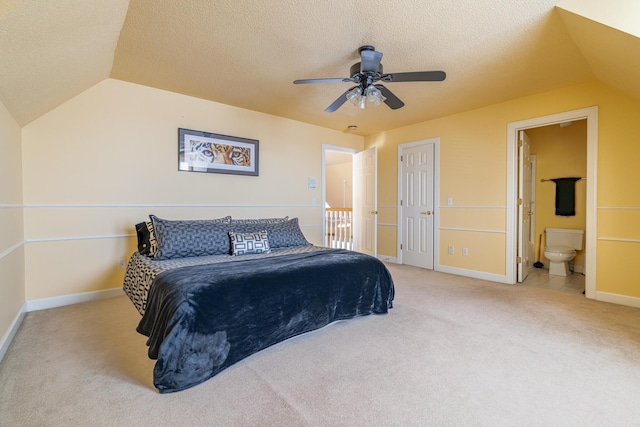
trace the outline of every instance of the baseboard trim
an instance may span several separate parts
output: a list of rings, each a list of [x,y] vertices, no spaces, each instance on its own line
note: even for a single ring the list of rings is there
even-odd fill
[[[640,308],[640,298],[636,297],[622,295],[599,291],[596,291],[595,300],[611,303],[638,308]]]
[[[11,324],[8,330],[2,338],[2,341],[0,341],[0,361],[1,363],[14,337],[23,321],[27,311],[27,303],[25,302]]]
[[[398,264],[398,261],[396,257],[394,257],[383,255],[378,254],[377,257],[379,259],[382,261],[392,263]]]
[[[501,283],[509,284],[505,275],[501,275],[471,270],[453,267],[439,265],[434,268],[435,271],[456,275],[479,279],[484,280]]]
[[[86,292],[60,296],[26,301],[27,312],[42,310],[80,303],[105,299],[123,295],[125,294],[122,288],[113,288],[104,290]]]

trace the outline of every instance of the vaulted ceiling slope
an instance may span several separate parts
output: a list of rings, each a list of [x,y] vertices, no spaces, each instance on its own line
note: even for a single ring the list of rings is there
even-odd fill
[[[571,0],[564,3],[557,9],[571,36],[589,65],[596,78],[602,82],[640,100],[640,0],[617,0],[610,3],[602,3],[598,1],[586,2],[582,0]]]
[[[3,0],[0,10],[0,99],[18,122],[24,125],[104,79],[109,77],[345,131],[349,125],[357,125],[359,134],[365,135],[598,78],[607,84],[640,98],[640,80],[637,75],[640,47],[636,0],[566,0],[555,7],[559,0],[351,0],[325,0],[321,2],[234,0],[55,0]],[[292,85],[294,79],[329,77],[349,77],[349,67],[359,61],[357,48],[369,44],[383,53],[384,73],[443,69],[448,75],[444,82],[390,83],[386,86],[405,102],[405,107],[394,111],[383,105],[362,110],[347,103],[332,114],[323,110],[353,83],[332,83],[309,85]]]
[[[19,124],[23,125],[33,120],[110,76],[113,63],[113,57],[129,4],[129,0],[57,0],[53,1],[41,0],[3,0],[0,10],[0,99]]]

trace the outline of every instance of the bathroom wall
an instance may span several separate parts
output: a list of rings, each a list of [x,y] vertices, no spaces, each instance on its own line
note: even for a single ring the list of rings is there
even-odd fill
[[[538,249],[538,235],[543,234],[543,249],[545,245],[544,229],[548,227],[586,230],[586,180],[577,181],[575,185],[576,215],[567,217],[555,215],[555,183],[550,181],[543,182],[539,180],[566,177],[586,177],[587,159],[587,125],[586,120],[580,120],[564,126],[554,125],[526,130],[531,142],[531,154],[537,156],[536,177],[536,190],[535,194],[536,214],[535,220],[536,254]],[[584,264],[584,250],[578,252],[574,260],[576,271],[581,271]],[[550,262],[545,259],[541,250],[542,261],[547,268]]]

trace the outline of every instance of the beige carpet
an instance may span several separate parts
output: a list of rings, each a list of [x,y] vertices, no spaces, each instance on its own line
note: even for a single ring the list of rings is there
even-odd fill
[[[640,310],[587,300],[579,296],[541,289],[498,284],[389,264],[397,287],[396,307],[387,315],[366,317],[338,323],[276,345],[237,364],[197,387],[173,394],[159,395],[151,383],[153,362],[146,357],[145,338],[134,331],[140,317],[125,297],[29,313],[0,366],[0,426],[121,426],[178,425],[351,426],[440,426],[640,426]]]

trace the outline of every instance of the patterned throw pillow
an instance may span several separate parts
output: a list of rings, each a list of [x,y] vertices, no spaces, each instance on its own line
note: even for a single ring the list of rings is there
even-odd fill
[[[255,224],[231,224],[232,231],[244,233],[255,232],[266,230],[268,233],[270,248],[272,249],[284,247],[309,246],[310,244],[305,238],[298,224],[298,218],[294,218],[283,222]]]
[[[229,235],[231,243],[231,252],[234,256],[250,254],[264,254],[270,252],[270,248],[267,231],[258,231],[260,232],[246,233],[229,232]]]
[[[154,215],[150,215],[156,237],[158,249],[153,258],[159,260],[219,254],[229,254],[230,248],[228,232],[231,216],[210,220],[167,220],[159,218]]]
[[[281,223],[286,221],[290,218],[287,215],[283,218],[270,218],[248,219],[231,219],[231,224],[264,224]]]
[[[154,232],[153,225],[150,221],[145,221],[135,225],[137,235],[138,243],[138,252],[142,254],[150,257],[154,257],[158,247]]]

